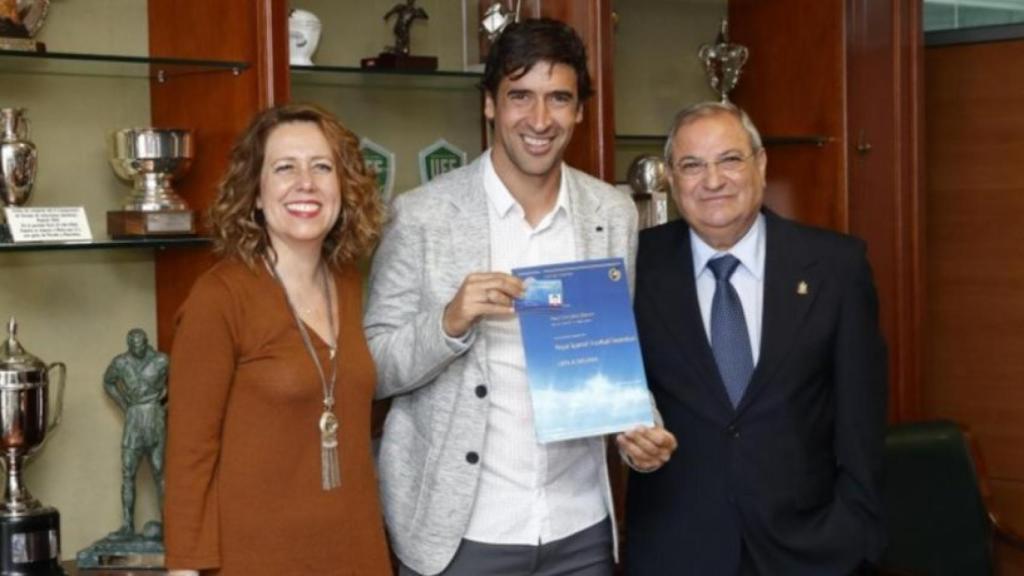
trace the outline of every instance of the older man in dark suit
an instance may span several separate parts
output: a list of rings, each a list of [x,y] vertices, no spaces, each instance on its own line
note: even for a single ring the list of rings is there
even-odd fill
[[[879,489],[887,391],[887,353],[878,328],[877,297],[863,242],[840,234],[801,226],[762,208],[767,158],[755,127],[744,112],[729,104],[702,103],[678,113],[666,147],[674,199],[684,219],[642,232],[639,246],[635,306],[648,379],[667,428],[680,442],[676,456],[657,472],[631,475],[627,508],[627,565],[630,576],[693,575],[849,575],[868,570],[884,545]]]

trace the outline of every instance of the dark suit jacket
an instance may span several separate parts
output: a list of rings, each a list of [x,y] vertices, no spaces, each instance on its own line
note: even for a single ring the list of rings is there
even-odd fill
[[[802,226],[766,212],[766,255],[761,346],[758,364],[741,402],[734,410],[721,381],[702,322],[696,295],[689,228],[680,220],[641,232],[637,266],[635,309],[648,382],[667,427],[679,440],[679,448],[665,466],[651,474],[631,473],[627,504],[626,559],[628,576],[737,575],[743,543],[759,575],[848,575],[864,561],[877,560],[884,542],[879,493],[881,456],[886,416],[887,384],[886,348],[879,332],[876,293],[863,242],[837,233]]]

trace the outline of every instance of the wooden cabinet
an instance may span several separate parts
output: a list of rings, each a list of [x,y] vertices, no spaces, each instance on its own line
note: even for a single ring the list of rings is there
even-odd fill
[[[733,99],[749,112],[765,138],[768,157],[766,203],[775,211],[801,221],[854,234],[866,240],[881,303],[881,325],[890,350],[890,417],[895,420],[911,419],[919,413],[919,349],[922,287],[921,176],[921,3],[892,0],[730,0],[729,15],[733,41],[749,46],[751,55]]]
[[[215,2],[200,0],[148,0],[149,48],[151,56],[214,58],[247,62],[250,66],[236,76],[197,74],[166,83],[153,82],[150,89],[152,122],[158,126],[185,126],[196,131],[196,147],[200,152],[180,192],[198,213],[204,213],[216,196],[217,185],[224,171],[233,141],[256,112],[278,101],[281,93],[287,94],[287,75],[280,68],[287,58],[286,7],[284,1],[222,0]],[[158,254],[156,262],[156,304],[160,348],[169,351],[173,335],[173,317],[195,280],[212,262],[209,252],[164,251]]]

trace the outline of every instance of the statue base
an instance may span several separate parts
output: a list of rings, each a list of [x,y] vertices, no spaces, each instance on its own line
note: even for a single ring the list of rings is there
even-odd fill
[[[404,54],[398,54],[390,52],[382,52],[377,57],[363,58],[360,63],[363,70],[404,70],[433,71],[437,70],[438,64],[438,58],[431,56],[415,56]]]
[[[134,569],[149,570],[162,569],[164,565],[164,549],[162,541],[162,527],[159,522],[147,522],[141,534],[129,534],[119,531],[111,534],[77,553],[76,560],[78,570],[111,569]]]

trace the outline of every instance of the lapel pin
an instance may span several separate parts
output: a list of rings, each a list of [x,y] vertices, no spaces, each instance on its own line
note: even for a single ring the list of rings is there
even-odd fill
[[[798,295],[808,295],[808,284],[804,281],[800,281],[797,286],[796,291]]]

